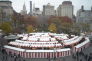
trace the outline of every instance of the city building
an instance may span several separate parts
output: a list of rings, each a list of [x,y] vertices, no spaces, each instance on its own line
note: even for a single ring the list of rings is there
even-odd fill
[[[42,13],[39,8],[34,8],[33,13],[34,16],[38,16],[43,14]]]
[[[25,3],[24,2],[23,9],[22,11],[21,9],[21,15],[27,15],[27,12]]]
[[[87,24],[90,26],[88,27],[90,31],[91,29],[92,31],[92,8],[91,6],[91,10],[85,10],[83,5],[82,7],[81,5],[81,10],[80,8],[77,12],[76,23],[78,24],[82,23]],[[79,24],[79,26],[80,26],[80,25]],[[85,28],[86,28],[86,27],[85,26]]]
[[[79,23],[91,23],[92,21],[92,8],[91,6],[91,10],[85,10],[83,5],[82,7],[81,5],[81,10],[80,8],[77,12],[76,22]]]
[[[10,21],[11,19],[11,17],[13,13],[12,2],[8,0],[0,0],[0,20],[5,21]]]
[[[65,1],[60,5],[59,6],[57,9],[57,16],[68,16],[69,18],[73,18],[73,10],[74,8],[71,1]]]
[[[32,1],[30,1],[30,10],[29,14],[32,15]]]
[[[46,16],[54,16],[55,14],[54,6],[50,5],[50,3],[48,3],[48,4],[43,6],[43,15]]]

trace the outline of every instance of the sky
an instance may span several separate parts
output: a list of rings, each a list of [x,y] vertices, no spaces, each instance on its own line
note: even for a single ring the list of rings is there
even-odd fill
[[[92,5],[92,0],[9,0],[12,1],[12,5],[14,9],[16,12],[20,12],[23,8],[23,4],[25,3],[28,13],[30,10],[30,1],[32,1],[32,4],[36,6],[34,7],[40,8],[41,12],[43,8],[43,5],[45,5],[49,3],[54,6],[55,6],[55,10],[60,4],[62,4],[63,1],[72,1],[72,3],[74,6],[74,11],[75,15],[78,9],[79,10],[81,7],[81,5],[84,5],[84,7],[86,10],[90,10]]]

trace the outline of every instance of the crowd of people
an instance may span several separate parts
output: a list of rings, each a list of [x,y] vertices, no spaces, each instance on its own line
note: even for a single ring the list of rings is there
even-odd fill
[[[21,55],[11,54],[11,51],[8,55],[7,52],[2,48],[4,47],[0,47],[0,60],[3,61],[26,61],[21,57],[19,56]]]
[[[83,60],[88,61],[92,61],[92,53],[87,54],[82,51],[78,52],[77,52],[74,54],[72,56],[73,59],[79,61],[85,61]],[[81,57],[83,58],[80,58]]]
[[[11,54],[11,51],[8,55],[7,53],[1,46],[0,51],[0,55],[3,55],[1,56],[0,56],[0,60],[3,61],[26,61],[21,57],[19,56],[21,55]],[[76,53],[72,55],[72,57],[74,60],[75,61],[75,60],[78,61],[82,61],[86,60],[84,61],[92,61],[92,53],[87,54],[82,51],[78,52],[76,52]],[[81,57],[83,58],[80,58]],[[84,60],[83,60],[83,59],[84,59]]]

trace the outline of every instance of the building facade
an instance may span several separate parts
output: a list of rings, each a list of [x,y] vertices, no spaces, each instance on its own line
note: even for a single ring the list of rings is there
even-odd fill
[[[30,13],[28,14],[32,15],[32,1],[30,1]]]
[[[21,15],[27,15],[26,5],[24,3],[23,8],[23,10],[21,10]]]
[[[43,15],[46,16],[54,16],[55,14],[54,6],[50,5],[50,3],[48,3],[48,4],[43,6]]]
[[[8,0],[0,0],[0,20],[5,21],[10,21],[11,19],[11,17],[13,13],[12,2]]]
[[[57,9],[57,16],[66,16],[70,18],[73,18],[73,6],[71,1],[65,1],[60,5],[59,6]]]
[[[84,10],[84,6],[82,6],[80,10],[77,11],[77,15],[76,22],[79,23],[91,23],[92,21],[92,8],[91,6],[91,10]]]
[[[86,10],[84,9],[84,6],[81,6],[81,9],[80,9],[77,12],[76,23],[79,24],[81,23],[81,24],[88,24],[89,26],[87,28],[89,28],[89,30],[92,30],[92,7],[91,7],[91,10]],[[85,28],[86,28],[86,27]]]
[[[39,8],[34,8],[33,12],[33,16],[41,16],[42,14],[42,13]]]

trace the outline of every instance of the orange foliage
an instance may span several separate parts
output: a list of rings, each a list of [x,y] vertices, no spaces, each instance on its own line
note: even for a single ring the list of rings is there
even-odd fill
[[[56,21],[52,19],[57,19],[56,22],[57,20],[62,23],[64,23],[62,22],[71,23],[74,21],[72,19],[65,16],[63,17],[58,17],[52,16],[54,17],[50,17],[48,21],[48,24],[53,23],[51,22]]]
[[[36,17],[32,16],[25,16],[24,19],[25,24],[27,25],[31,25],[36,26]]]

